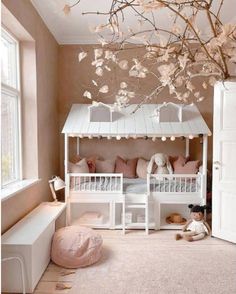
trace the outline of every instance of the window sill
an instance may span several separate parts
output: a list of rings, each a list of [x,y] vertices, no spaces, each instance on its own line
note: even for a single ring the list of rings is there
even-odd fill
[[[1,202],[2,202],[12,197],[18,193],[23,191],[23,190],[27,189],[32,186],[36,184],[42,180],[39,179],[29,179],[25,180],[19,181],[13,184],[11,184],[6,187],[2,189],[1,190],[0,194],[1,198]]]

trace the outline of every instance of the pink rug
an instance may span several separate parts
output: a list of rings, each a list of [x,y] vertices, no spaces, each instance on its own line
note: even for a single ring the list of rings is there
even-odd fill
[[[161,231],[152,233],[147,237],[143,231],[133,231],[124,236],[121,231],[99,231],[103,237],[104,243],[103,256],[99,263],[89,267],[76,270],[71,282],[71,289],[61,290],[60,293],[81,294],[193,294],[231,294],[236,293],[236,245],[213,238],[208,238],[197,242],[189,243],[183,240],[175,241],[174,238],[175,231]],[[39,286],[38,291],[41,293],[46,293],[46,287],[43,292]]]

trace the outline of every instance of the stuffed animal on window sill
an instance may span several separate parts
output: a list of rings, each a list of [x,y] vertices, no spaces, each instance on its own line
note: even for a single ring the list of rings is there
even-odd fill
[[[211,231],[210,227],[206,221],[204,219],[204,211],[207,207],[206,206],[192,205],[192,204],[188,206],[191,210],[191,219],[184,225],[183,229],[182,229],[184,233],[180,234],[176,234],[175,237],[176,240],[179,240],[183,238],[187,241],[192,242],[190,241],[195,241],[203,239],[206,235],[211,235]]]
[[[152,156],[149,163],[147,167],[147,173],[149,173],[149,174],[153,172],[153,165],[156,164],[157,168],[155,172],[155,174],[173,174],[173,170],[170,162],[168,156],[162,153],[157,153]]]

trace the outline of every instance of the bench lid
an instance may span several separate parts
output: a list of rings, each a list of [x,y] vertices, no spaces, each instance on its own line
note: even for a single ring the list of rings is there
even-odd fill
[[[60,205],[53,205],[52,202],[43,202],[31,212],[28,214],[5,233],[2,235],[1,239],[2,245],[29,245],[34,243],[37,239],[44,231],[62,212],[65,209],[66,205],[65,203],[60,203]]]

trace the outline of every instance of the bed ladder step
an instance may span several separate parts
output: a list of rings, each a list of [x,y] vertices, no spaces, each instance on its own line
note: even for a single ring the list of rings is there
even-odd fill
[[[126,224],[126,228],[132,228],[141,227],[145,227],[146,223],[144,221],[143,223],[139,222],[140,223],[134,223]]]
[[[145,209],[146,208],[146,204],[129,204],[125,206],[127,207],[125,208],[141,208]]]
[[[142,196],[142,201],[139,200],[135,203],[126,202],[126,195],[123,195],[123,204],[122,202],[123,217],[122,222],[123,232],[125,235],[125,230],[131,228],[145,228],[146,234],[150,233],[149,232],[149,212],[148,207],[149,209],[149,204],[148,200],[149,198],[147,194],[143,195]],[[145,218],[145,222],[141,223],[142,222],[136,223],[126,223],[125,218],[125,214],[126,216],[127,209],[141,209],[139,208],[144,209]]]

